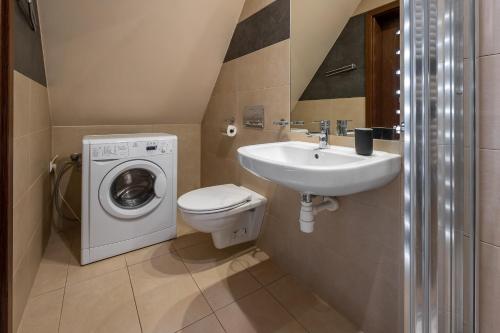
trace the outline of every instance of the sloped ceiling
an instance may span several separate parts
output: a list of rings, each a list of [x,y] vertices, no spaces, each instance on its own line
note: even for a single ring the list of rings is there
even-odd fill
[[[302,94],[330,50],[359,4],[361,0],[316,0],[312,1],[296,0],[291,0],[291,19],[292,23],[291,30],[291,102],[292,110]]]
[[[55,126],[161,123],[200,123],[243,6],[244,0],[86,0],[39,0],[40,19],[52,120]]]

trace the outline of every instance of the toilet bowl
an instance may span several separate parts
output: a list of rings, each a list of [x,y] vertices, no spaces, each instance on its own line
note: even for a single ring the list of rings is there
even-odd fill
[[[211,233],[215,247],[221,249],[230,246],[254,240],[258,237],[263,220],[267,199],[261,195],[244,187],[238,186],[231,184],[220,185],[198,189],[187,193],[178,198],[178,207],[185,222],[193,228],[199,231],[207,233]]]

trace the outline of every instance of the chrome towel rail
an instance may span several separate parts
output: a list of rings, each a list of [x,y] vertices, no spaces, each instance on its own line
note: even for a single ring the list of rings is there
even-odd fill
[[[337,68],[329,71],[325,72],[325,76],[328,77],[343,73],[355,70],[357,69],[357,67],[355,63]]]

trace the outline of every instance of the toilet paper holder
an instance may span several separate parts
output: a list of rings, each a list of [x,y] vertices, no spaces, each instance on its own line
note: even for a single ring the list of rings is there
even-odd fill
[[[226,119],[225,122],[225,126],[221,129],[221,133],[223,136],[234,137],[237,133],[237,129],[235,125],[235,119],[233,116],[232,118]]]

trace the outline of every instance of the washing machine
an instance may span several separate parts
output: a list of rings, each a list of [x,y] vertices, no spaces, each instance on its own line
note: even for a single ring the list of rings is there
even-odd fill
[[[171,239],[176,237],[176,207],[177,167],[177,136],[165,134],[131,134],[129,135],[103,135],[87,136],[83,137],[82,172],[81,265],[86,264]]]

